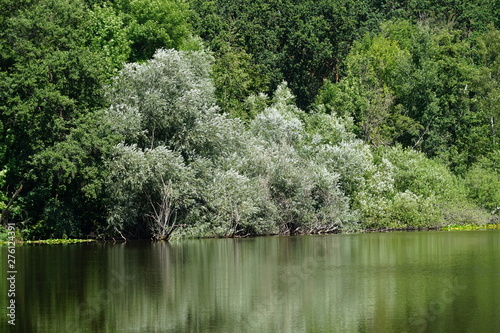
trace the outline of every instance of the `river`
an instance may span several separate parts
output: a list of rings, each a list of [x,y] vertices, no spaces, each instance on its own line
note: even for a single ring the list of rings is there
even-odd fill
[[[236,239],[207,239],[162,243],[141,242],[56,245],[25,245],[16,247],[16,327],[7,324],[8,299],[4,296],[0,301],[2,312],[0,327],[10,326],[12,332],[285,332],[495,332],[500,326],[500,230],[483,231],[456,231],[400,232]],[[0,286],[3,294],[8,291],[7,270],[7,246],[1,249],[2,270]]]

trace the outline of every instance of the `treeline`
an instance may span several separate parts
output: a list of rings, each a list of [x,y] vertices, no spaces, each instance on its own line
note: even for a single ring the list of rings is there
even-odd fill
[[[68,1],[64,0],[16,1],[1,1],[0,32],[0,204],[2,224],[15,220],[23,238],[118,237],[224,236],[326,232],[370,228],[416,228],[465,223],[485,223],[498,220],[500,201],[500,163],[498,122],[500,117],[500,4],[496,1],[465,2],[419,1],[410,2],[360,1],[186,1],[164,0]]]

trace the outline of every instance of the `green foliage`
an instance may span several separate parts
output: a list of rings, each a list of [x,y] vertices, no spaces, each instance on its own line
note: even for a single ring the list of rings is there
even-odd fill
[[[422,228],[435,226],[443,223],[442,211],[436,199],[432,197],[425,197],[417,195],[410,191],[398,192],[391,198],[368,196],[364,193],[360,195],[359,204],[364,217],[364,226],[368,228],[383,229],[387,228],[404,229]]]
[[[313,99],[325,78],[336,79],[340,74],[343,59],[348,52],[349,45],[357,37],[364,28],[369,9],[366,3],[357,1],[302,1],[298,2],[266,1],[208,1],[191,0],[190,3],[195,13],[193,24],[195,30],[207,43],[209,47],[222,56],[226,56],[225,48],[240,50],[251,56],[251,62],[256,71],[253,80],[263,75],[265,84],[269,83],[266,93],[270,94],[283,80],[288,81],[300,107],[306,107]],[[258,93],[259,85],[247,85],[245,94]],[[240,98],[236,94],[231,96],[236,101]],[[239,71],[248,71],[248,68],[240,67]],[[226,90],[221,85],[219,89]]]
[[[96,240],[88,239],[47,239],[45,240],[26,241],[27,244],[48,244],[52,245],[59,244],[71,244],[88,243],[93,242]]]
[[[105,104],[101,88],[115,71],[116,61],[107,58],[106,50],[97,44],[95,17],[82,1],[56,1],[44,0],[35,2],[23,2],[2,16],[2,33],[0,52],[0,118],[6,130],[2,131],[0,141],[7,147],[0,164],[7,166],[6,185],[10,197],[22,182],[24,187],[16,203],[23,215],[15,217],[27,220],[25,226],[32,229],[31,237],[44,237],[80,236],[93,230],[102,212],[95,192],[91,201],[86,199],[89,187],[99,178],[102,152],[106,135],[94,126],[100,122],[92,115]]]
[[[476,41],[478,50],[477,54],[478,58],[478,62],[480,65],[479,74],[473,84],[482,98],[478,100],[479,107],[483,112],[483,118],[482,127],[475,129],[479,135],[475,135],[473,139],[486,146],[493,146],[495,150],[491,154],[498,154],[498,145],[500,141],[500,130],[499,126],[500,118],[500,110],[498,107],[500,100],[500,31],[492,29],[478,37]]]
[[[406,227],[425,227],[437,225],[440,218],[436,200],[432,197],[427,197],[419,196],[412,192],[407,190],[408,191],[397,193],[393,199],[391,210],[391,217],[399,226]]]
[[[129,38],[130,28],[126,26],[127,17],[124,13],[118,11],[105,3],[103,4],[94,6],[90,14],[92,18],[91,29],[93,37],[91,43],[93,49],[102,49],[105,57],[110,60],[115,68],[120,69],[129,58],[132,50],[131,41]]]
[[[500,214],[500,173],[498,167],[500,162],[499,157],[500,155],[497,150],[496,154],[491,156],[491,158],[483,158],[471,167],[465,175],[465,181],[469,195],[479,206],[484,208],[493,213]]]
[[[251,57],[251,62],[257,71],[254,75],[254,79],[264,76],[268,84],[266,93],[270,94],[282,81],[286,79],[297,98],[298,106],[305,109],[313,101],[325,78],[337,83],[344,75],[346,67],[346,57],[353,43],[366,33],[378,33],[379,23],[388,20],[406,20],[407,24],[401,24],[390,31],[393,37],[398,37],[399,47],[404,50],[413,44],[413,26],[424,19],[433,24],[441,24],[462,31],[467,35],[478,34],[487,30],[490,25],[500,28],[498,4],[496,1],[479,1],[472,3],[466,3],[462,1],[413,1],[409,2],[379,1],[331,1],[333,0],[287,2],[277,1],[243,1],[209,1],[189,0],[194,13],[192,20],[195,32],[206,41],[208,46],[222,58],[227,57],[227,48],[244,52]],[[241,88],[247,90],[245,94],[256,93],[264,87],[246,85],[252,80],[244,80]],[[234,105],[242,99],[233,89],[234,94],[225,95],[231,99],[229,104]],[[231,92],[222,85],[227,79],[216,83],[218,91]],[[245,64],[240,61],[241,67],[234,67],[236,72],[246,72]],[[392,49],[378,49],[383,53]],[[393,41],[380,40],[384,43]],[[394,55],[386,54],[395,59]]]
[[[365,141],[376,146],[399,144],[421,150],[429,156],[436,156],[447,163],[454,171],[461,173],[480,156],[485,155],[496,149],[498,108],[494,106],[498,94],[495,74],[497,34],[491,31],[475,39],[463,37],[460,31],[425,22],[415,25],[405,21],[392,21],[381,24],[381,32],[374,36],[367,35],[359,42],[355,42],[347,59],[347,77],[337,84],[327,82],[317,98],[316,104],[324,104],[327,111],[342,116],[353,116],[356,134]]]
[[[443,227],[443,230],[452,231],[459,231],[468,230],[466,231],[473,230],[483,230],[500,229],[500,224],[487,224],[483,225],[471,224],[466,225],[452,224],[454,225],[449,225],[445,227]]]
[[[385,197],[390,199],[388,209],[392,215],[391,219],[399,222],[399,226],[408,227],[422,227],[440,225],[452,223],[484,223],[487,217],[481,209],[468,200],[465,186],[461,179],[452,174],[450,170],[441,162],[427,158],[424,154],[413,150],[394,147],[395,148],[384,149],[379,153],[382,160],[391,165],[390,177],[383,177],[392,181],[394,192]],[[376,223],[380,223],[381,219],[375,219]]]
[[[453,175],[445,165],[437,161],[429,159],[422,153],[400,147],[380,148],[373,154],[369,148],[359,140],[350,140],[331,147],[322,148],[319,153],[327,167],[332,169],[339,173],[339,178],[342,190],[352,199],[351,207],[358,212],[362,228],[421,228],[452,223],[484,223],[486,218],[485,214],[467,199],[465,187],[457,177]]]
[[[240,50],[226,46],[218,51],[215,55],[215,60],[212,73],[216,90],[217,103],[221,108],[222,111],[236,117],[246,120],[254,116],[244,108],[244,103],[250,92],[264,90],[267,84],[266,76],[260,75],[259,66],[252,63],[252,56],[247,53],[243,50]]]
[[[190,12],[186,2],[177,0],[118,0],[113,2],[114,7],[123,18],[125,25],[125,30],[127,37],[131,44],[131,52],[128,60],[132,62],[141,62],[149,59],[153,56],[157,49],[164,48],[187,49],[198,48],[198,43],[193,40],[189,23]]]
[[[428,197],[434,195],[439,197],[447,201],[456,201],[465,200],[465,189],[456,176],[454,176],[446,166],[438,161],[427,158],[423,153],[408,149],[402,149],[400,146],[384,150],[382,157],[388,160],[394,167],[394,176],[395,189],[399,191],[404,191],[408,189],[418,195],[422,195]]]
[[[8,202],[8,198],[7,197],[3,191],[1,191],[0,194],[0,222],[2,219],[2,215],[3,211],[6,207]],[[3,189],[5,184],[5,178],[7,171],[5,168],[4,170],[0,170],[0,189]]]
[[[110,135],[109,127],[102,123],[102,112],[86,115],[78,120],[65,138],[32,157],[33,168],[37,167],[37,172],[32,172],[27,180],[38,185],[30,190],[22,199],[24,209],[35,215],[37,219],[26,238],[55,237],[82,237],[102,228],[103,217],[105,213],[103,200],[105,200],[104,181],[106,174],[106,170],[103,166],[103,159],[108,158],[112,152],[112,148],[118,141],[118,137]]]
[[[487,30],[489,25],[494,24],[498,29],[500,22],[498,18],[499,9],[497,1],[482,1],[466,2],[458,0],[452,0],[440,1],[436,0],[396,2],[395,1],[370,1],[370,7],[373,11],[373,19],[406,19],[415,22],[426,19],[432,22],[441,22],[470,34]]]
[[[0,226],[0,242],[6,242],[8,239],[8,233],[7,229],[5,229],[1,224]]]
[[[0,171],[0,188],[3,188],[5,184],[5,178],[7,171],[6,169]],[[3,192],[0,195],[0,210],[2,210],[5,208],[6,204],[7,198]]]

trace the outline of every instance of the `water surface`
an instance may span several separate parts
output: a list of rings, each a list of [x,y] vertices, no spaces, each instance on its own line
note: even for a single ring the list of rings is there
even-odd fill
[[[119,244],[83,244],[39,246],[20,246],[16,248],[16,328],[18,332],[358,332],[495,332],[500,325],[500,230],[487,231],[423,232],[404,232],[342,235],[193,240],[169,243],[131,242]],[[1,247],[2,268],[0,285],[3,296],[8,287],[6,281],[6,247]],[[0,322],[0,329],[7,326],[4,310]],[[4,296],[0,302],[1,308],[6,309],[8,299]]]

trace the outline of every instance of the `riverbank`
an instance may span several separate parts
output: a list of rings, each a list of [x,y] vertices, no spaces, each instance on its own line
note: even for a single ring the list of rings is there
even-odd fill
[[[412,228],[397,228],[375,229],[366,229],[353,232],[351,233],[373,233],[382,232],[411,231],[462,231],[485,230],[489,230],[500,229],[500,223],[495,223],[493,224],[482,224],[484,225],[467,224],[463,225],[453,224],[442,227]],[[28,240],[16,239],[16,244],[29,244],[46,245],[69,244],[83,243],[100,242],[104,240],[92,239],[57,239],[35,240]],[[228,237],[196,237],[199,238],[246,238],[264,236],[279,236],[277,235],[246,235],[248,236]],[[307,235],[330,234],[346,233],[347,232],[337,229],[335,231],[326,233],[296,234],[297,235]],[[5,245],[9,242],[0,239],[0,245]],[[115,242],[117,240],[109,240]],[[189,239],[188,237],[183,239]]]
[[[440,227],[411,228],[399,228],[393,229],[395,228],[381,229],[370,229],[360,231],[362,232],[381,232],[404,231],[430,231],[435,230],[448,231],[479,230],[483,230],[500,229],[500,223],[496,223],[492,224],[484,224],[480,225],[474,224],[451,224],[446,226]]]

